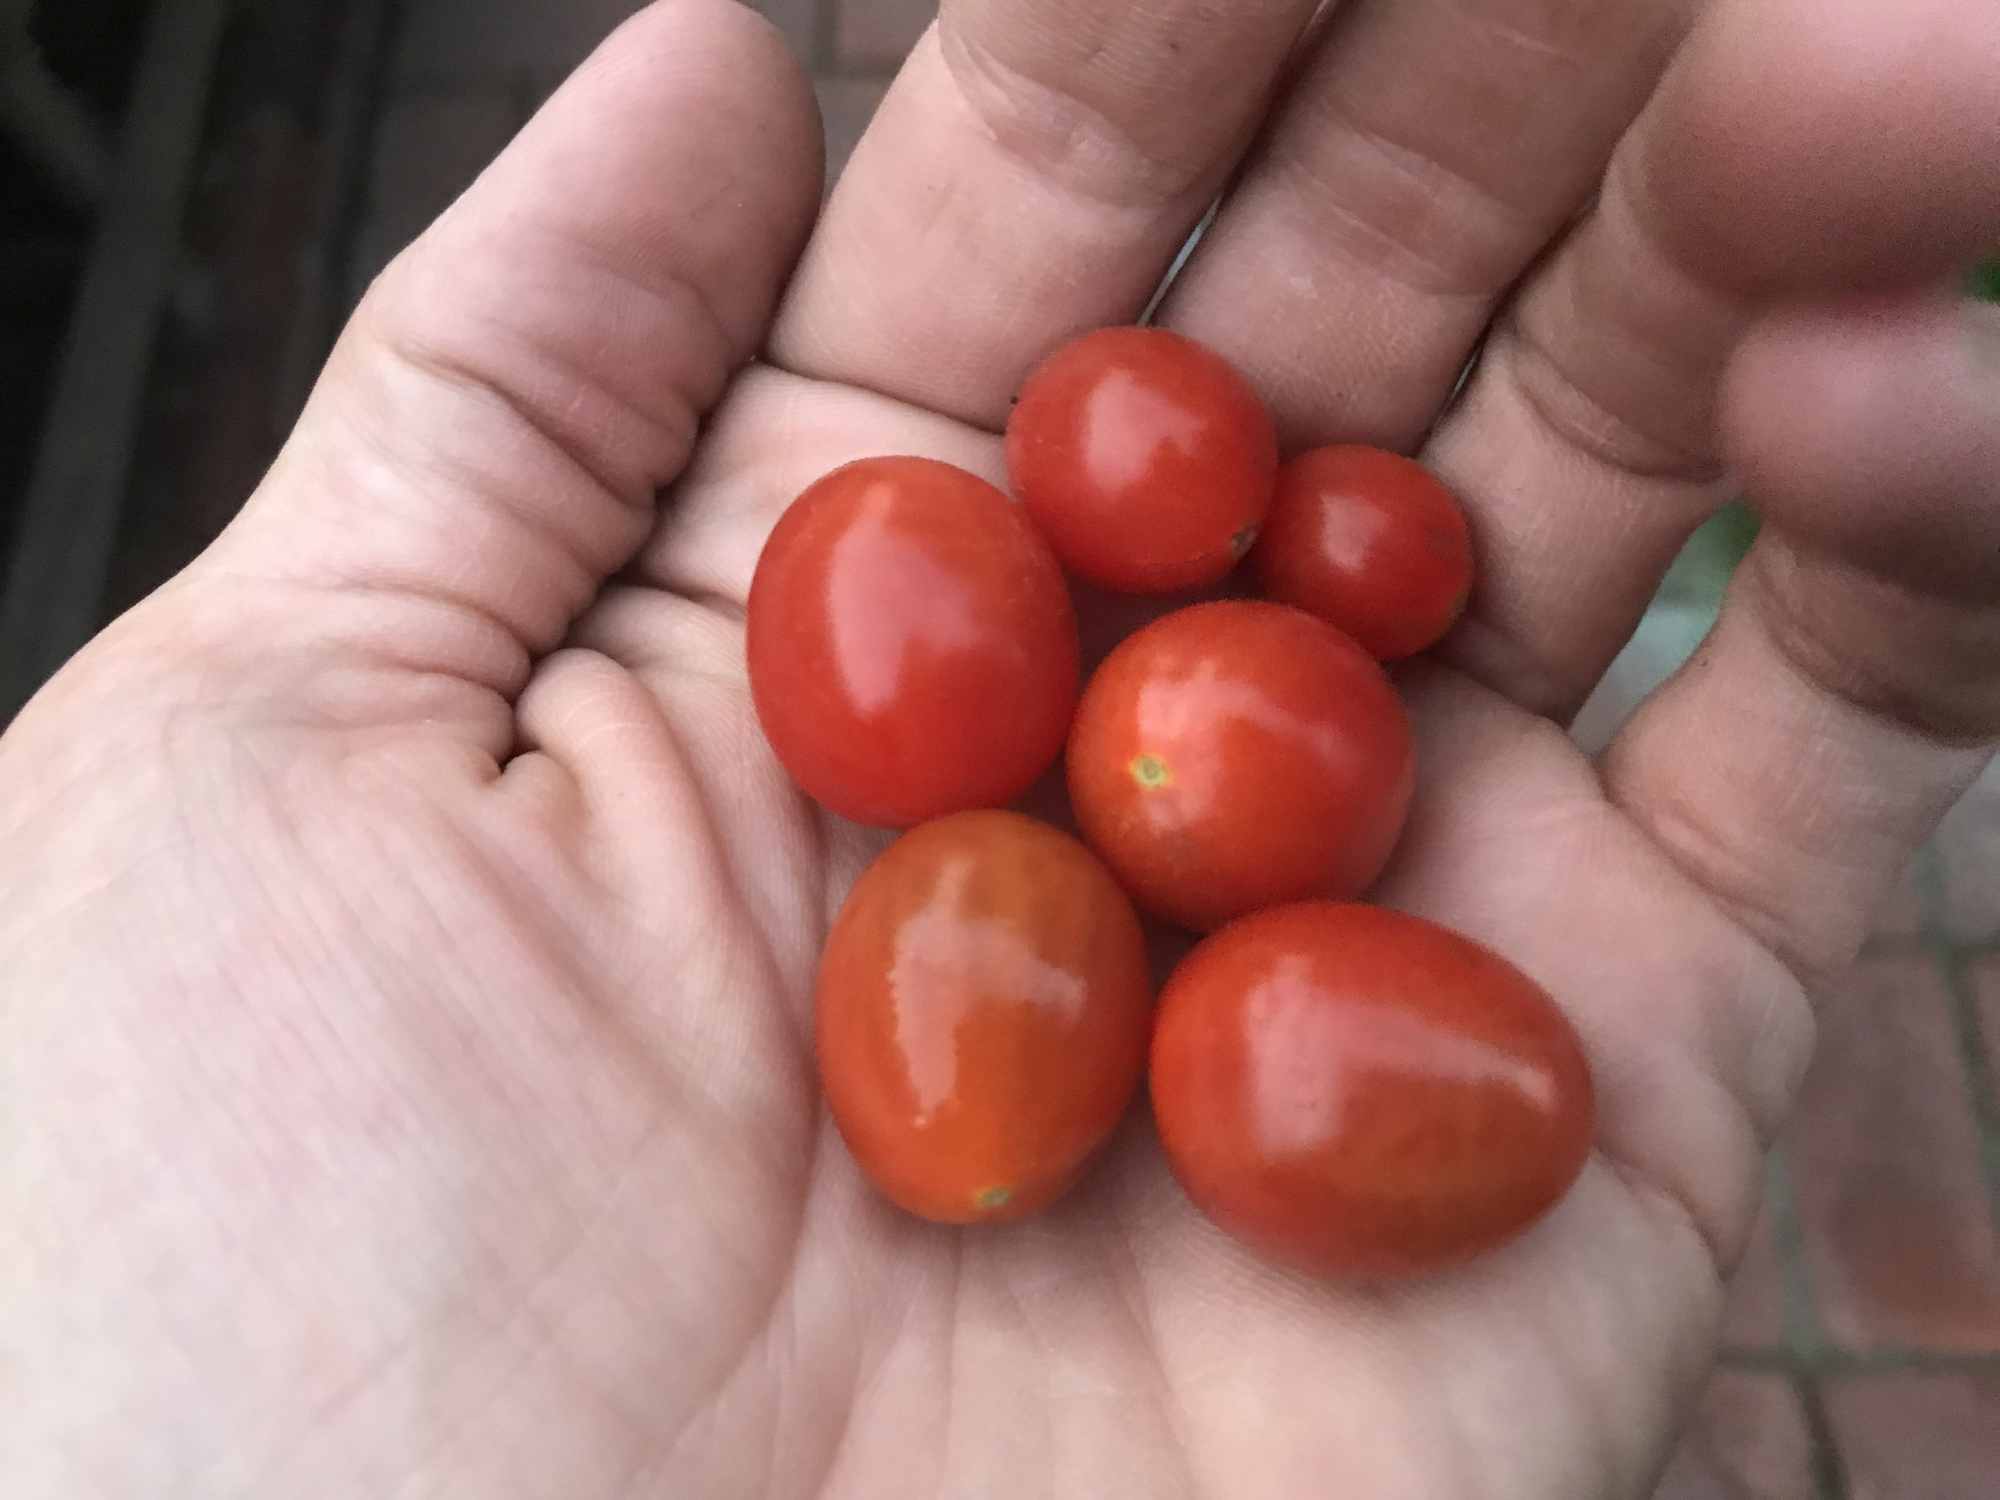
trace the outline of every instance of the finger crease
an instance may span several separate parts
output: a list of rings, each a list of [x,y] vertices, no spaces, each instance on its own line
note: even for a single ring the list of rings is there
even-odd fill
[[[1928,745],[1953,751],[1976,751],[1986,747],[2000,718],[2000,704],[1995,695],[2000,673],[1990,673],[1984,688],[1959,695],[1940,690],[1940,673],[1910,673],[1911,653],[1899,650],[1887,666],[1864,658],[1861,641],[1838,644],[1829,640],[1827,630],[1815,629],[1796,593],[1806,584],[1782,582],[1790,573],[1776,564],[1770,548],[1783,545],[1773,537],[1758,557],[1752,576],[1759,587],[1753,597],[1757,622],[1773,651],[1801,680],[1849,710],[1902,736],[1914,736]],[[1880,573],[1870,573],[1874,585],[1928,609],[1944,608],[1935,600],[1917,599],[1907,585]],[[1820,575],[1811,586],[1839,591],[1838,576]]]
[[[1492,353],[1499,355],[1505,377],[1520,394],[1529,413],[1561,443],[1605,467],[1637,477],[1694,485],[1715,484],[1727,471],[1712,446],[1683,444],[1651,430],[1592,394],[1562,366],[1561,361],[1517,324],[1510,325]]]
[[[1120,210],[1155,209],[1182,201],[1200,189],[1210,174],[1210,161],[1155,151],[1108,113],[1087,103],[1076,91],[1048,85],[1001,61],[991,50],[964,38],[954,27],[940,27],[939,47],[948,73],[963,105],[997,150],[1036,175],[1095,205]]]
[[[1828,945],[1817,943],[1783,912],[1783,898],[1777,893],[1759,889],[1756,881],[1729,872],[1724,854],[1732,841],[1721,837],[1708,819],[1684,803],[1669,808],[1656,800],[1647,801],[1644,813],[1611,781],[1606,788],[1615,803],[1669,863],[1710,899],[1725,919],[1745,938],[1783,967],[1790,979],[1807,995],[1822,993],[1827,983],[1847,966],[1854,953],[1844,950],[1817,954],[1814,949]]]
[[[1386,255],[1368,260],[1371,268],[1391,276],[1409,288],[1428,295],[1487,300],[1499,295],[1514,278],[1520,257],[1541,241],[1545,231],[1526,209],[1464,171],[1365,123],[1342,103],[1330,98],[1318,102],[1317,113],[1329,130],[1311,135],[1315,150],[1302,143],[1272,149],[1273,159],[1306,188],[1297,201],[1350,226]],[[1351,206],[1349,185],[1321,159],[1327,137],[1350,139],[1368,151],[1423,207],[1410,228],[1392,229],[1384,219]],[[1422,233],[1434,224],[1450,224],[1450,234]],[[1467,233],[1472,223],[1481,224],[1481,233]],[[1437,252],[1423,247],[1434,242]]]
[[[650,483],[642,488],[610,473],[602,463],[556,430],[539,409],[537,403],[516,391],[510,382],[500,380],[457,355],[405,338],[382,338],[378,343],[391,357],[419,375],[474,398],[497,402],[514,421],[573,467],[594,490],[623,509],[648,511],[652,509],[654,492]]]

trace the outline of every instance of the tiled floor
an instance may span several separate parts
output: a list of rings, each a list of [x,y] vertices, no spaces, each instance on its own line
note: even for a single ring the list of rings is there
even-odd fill
[[[1995,1193],[2000,1146],[2000,773],[1990,774],[1918,861],[1856,975],[1824,1005],[1821,1048],[1794,1124],[1772,1162],[1770,1203],[1733,1294],[1724,1364],[1659,1494],[1666,1500],[1972,1500],[2000,1495],[2000,1252]],[[562,73],[633,5],[624,0],[405,0],[380,116],[354,271],[363,279],[466,184]],[[831,175],[858,137],[902,54],[932,16],[926,0],[764,0],[815,74],[829,139]]]
[[[1794,1116],[1769,1164],[1765,1206],[1731,1290],[1721,1362],[1697,1421],[1658,1492],[1658,1500],[1984,1500],[2000,1495],[2000,1095],[2000,766],[1994,767],[1952,813],[1891,898],[1853,975],[1820,1003],[1818,1048]],[[1706,620],[1684,605],[1655,613],[1584,717],[1600,735],[1698,635]]]

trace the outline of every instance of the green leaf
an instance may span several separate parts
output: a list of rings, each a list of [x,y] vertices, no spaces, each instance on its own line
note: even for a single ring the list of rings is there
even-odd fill
[[[1718,603],[1732,573],[1749,549],[1758,531],[1758,516],[1746,505],[1737,503],[1725,507],[1698,530],[1686,545],[1664,582],[1662,597],[1682,604],[1712,607]]]
[[[1971,284],[1972,295],[1983,300],[2000,302],[2000,255],[1988,260],[1973,273]]]

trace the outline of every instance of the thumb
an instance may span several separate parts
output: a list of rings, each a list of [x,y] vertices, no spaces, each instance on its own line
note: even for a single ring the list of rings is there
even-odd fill
[[[279,697],[308,721],[429,722],[505,748],[510,704],[531,669],[650,531],[656,494],[683,469],[703,413],[757,348],[819,201],[817,118],[811,96],[775,29],[734,0],[666,0],[617,31],[453,207],[377,279],[341,337],[295,431],[255,496],[221,539],[155,603],[171,630],[226,642],[228,670],[205,676],[266,703]]]

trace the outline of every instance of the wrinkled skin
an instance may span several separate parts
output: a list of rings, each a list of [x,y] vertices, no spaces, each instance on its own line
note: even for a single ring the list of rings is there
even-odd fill
[[[1808,1056],[1812,992],[1843,966],[1904,858],[1983,763],[2000,718],[1995,577],[2000,331],[1937,289],[2000,232],[2000,12],[1975,0],[1681,0],[1355,2],[1336,12],[1161,316],[1235,358],[1273,402],[1289,447],[1336,438],[1415,446],[1468,503],[1483,581],[1435,663],[1409,671],[1424,791],[1382,897],[1476,934],[1543,982],[1580,1027],[1602,1092],[1597,1150],[1562,1209],[1504,1252],[1441,1278],[1365,1295],[1295,1279],[1233,1247],[1177,1196],[1144,1124],[1050,1217],[990,1235],[920,1226],[871,1198],[825,1122],[808,1061],[806,1002],[824,924],[876,837],[814,815],[759,745],[744,683],[740,608],[760,539],[788,495],[849,456],[917,450],[996,475],[1008,391],[1044,350],[1081,326],[1133,317],[1246,143],[1310,3],[960,2],[918,49],[797,265],[817,199],[811,98],[771,32],[722,0],[677,0],[621,30],[474,189],[370,291],[280,461],[219,545],[81,654],[0,740],[0,1430],[10,1496],[612,1496],[1591,1497],[1641,1494],[1708,1359],[1722,1282],[1753,1212],[1759,1157]],[[1744,477],[1769,523],[1708,646],[1593,763],[1560,728],[1616,649],[1679,538]],[[1489,324],[1479,370],[1446,412],[1458,368]]]

